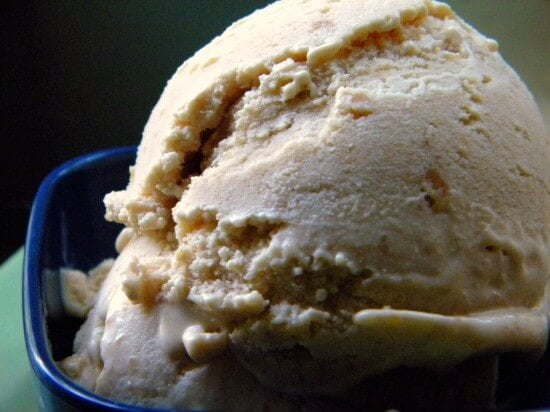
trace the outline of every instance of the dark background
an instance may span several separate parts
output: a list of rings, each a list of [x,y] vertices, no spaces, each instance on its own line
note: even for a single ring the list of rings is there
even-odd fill
[[[33,197],[42,179],[57,165],[77,155],[109,147],[139,144],[143,127],[167,80],[182,62],[236,19],[270,2],[264,0],[126,1],[117,0],[105,1],[64,0],[60,1],[3,2],[0,13],[1,77],[1,136],[4,149],[0,150],[0,263],[24,243],[25,230]],[[549,65],[550,45],[550,0],[456,0],[450,2],[459,14],[481,31],[500,42],[502,55],[513,65],[533,91],[544,112],[548,113],[550,90]]]

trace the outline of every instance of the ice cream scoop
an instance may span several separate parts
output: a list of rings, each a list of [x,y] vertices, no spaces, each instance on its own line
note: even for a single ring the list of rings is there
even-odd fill
[[[543,119],[526,87],[499,55],[497,45],[468,26],[443,3],[416,0],[327,2],[283,0],[240,20],[185,62],[169,81],[146,126],[127,189],[106,195],[107,219],[127,225],[119,241],[120,254],[75,345],[76,355],[69,359],[73,376],[103,394],[134,403],[184,407],[217,407],[208,403],[191,405],[185,401],[199,386],[190,376],[229,361],[265,402],[291,402],[293,396],[339,396],[371,376],[403,367],[448,369],[476,356],[513,352],[541,355],[547,340],[546,288],[549,274],[550,146]]]

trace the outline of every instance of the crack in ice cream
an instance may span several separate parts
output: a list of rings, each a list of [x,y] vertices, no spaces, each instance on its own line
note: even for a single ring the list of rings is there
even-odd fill
[[[282,0],[239,21],[184,63],[169,81],[146,126],[127,189],[106,195],[106,218],[126,225],[117,242],[119,254],[75,343],[75,354],[61,365],[77,381],[103,395],[128,402],[173,407],[232,408],[228,400],[241,391],[254,392],[240,407],[289,406],[287,395],[338,395],[367,378],[399,367],[446,368],[475,356],[511,352],[542,354],[547,340],[546,287],[549,273],[550,171],[549,141],[541,115],[523,83],[498,54],[497,43],[482,36],[456,16],[446,4],[425,0],[327,2]],[[225,371],[241,378],[239,383],[218,384]],[[215,394],[197,394],[207,383],[218,390]]]

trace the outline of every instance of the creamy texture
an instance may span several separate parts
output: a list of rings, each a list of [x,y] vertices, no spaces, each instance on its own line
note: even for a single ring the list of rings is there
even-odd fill
[[[75,356],[66,361],[71,375],[101,394],[132,402],[185,407],[196,373],[208,381],[225,362],[261,393],[249,404],[260,409],[261,399],[286,403],[293,394],[337,394],[373,375],[401,366],[439,368],[455,365],[475,355],[514,351],[539,354],[545,349],[547,335],[545,297],[549,272],[550,174],[549,139],[540,113],[525,86],[499,55],[496,42],[486,39],[453,14],[445,4],[428,1],[280,1],[241,20],[183,64],[168,83],[147,124],[127,189],[106,195],[107,218],[129,226],[117,241],[121,252],[86,323],[75,342]],[[300,374],[288,373],[298,363]],[[217,407],[205,399],[203,407]]]

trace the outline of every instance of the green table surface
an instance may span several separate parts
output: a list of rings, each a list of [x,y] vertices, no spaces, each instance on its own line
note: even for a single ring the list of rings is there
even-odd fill
[[[22,247],[0,266],[0,389],[0,411],[38,411],[38,391],[34,384],[32,371],[26,353],[23,330],[22,307],[22,283],[23,249]]]

